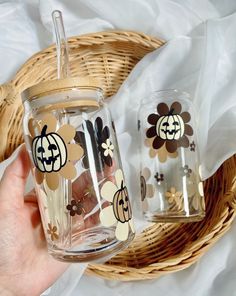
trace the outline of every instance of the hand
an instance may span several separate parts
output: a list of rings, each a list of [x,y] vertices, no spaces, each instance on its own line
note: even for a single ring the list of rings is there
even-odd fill
[[[58,277],[65,271],[68,265],[55,260],[48,254],[35,194],[31,194],[24,196],[24,191],[27,177],[30,170],[30,162],[24,146],[20,151],[18,156],[7,168],[0,183],[0,277],[0,295],[35,296],[39,295],[55,282]]]

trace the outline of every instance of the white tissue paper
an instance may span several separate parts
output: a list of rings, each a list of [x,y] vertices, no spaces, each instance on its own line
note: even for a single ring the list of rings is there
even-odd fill
[[[136,183],[139,168],[137,151],[138,141],[136,122],[137,110],[142,99],[148,99],[150,92],[166,89],[175,88],[190,93],[197,114],[200,157],[203,179],[208,178],[214,173],[221,163],[236,152],[236,92],[236,85],[234,81],[236,74],[236,41],[235,37],[236,21],[236,0],[185,0],[109,0],[82,0],[78,1],[60,0],[21,0],[0,2],[0,63],[1,67],[0,82],[5,82],[14,76],[16,71],[24,61],[37,51],[42,49],[53,42],[54,38],[52,31],[51,11],[55,9],[62,10],[67,36],[77,35],[105,30],[118,29],[138,31],[165,39],[169,42],[161,48],[149,54],[138,63],[112,100],[110,106],[115,122],[125,172],[132,198],[139,198],[139,189],[131,184]],[[232,256],[233,236],[236,230],[234,226],[228,239],[223,238],[228,248],[214,248],[210,255],[206,255],[201,262],[188,270],[161,279],[150,284],[150,291],[157,289],[167,295],[189,295],[188,291],[192,291],[191,295],[233,295],[231,277],[225,275],[235,273],[235,269],[230,262],[236,262],[236,256]],[[86,295],[89,287],[89,294],[96,295],[103,291],[103,295],[110,295],[111,286],[113,295],[131,295],[135,286],[138,294],[146,290],[148,284],[109,284],[101,280],[83,277],[82,285],[74,289],[86,265],[73,265],[45,295],[72,295],[73,288],[75,296],[79,290],[80,295]],[[218,277],[222,275],[229,294],[224,294],[222,289],[218,288]],[[90,283],[101,284],[101,290],[96,291]],[[138,218],[137,227],[139,231],[145,226]],[[1,163],[2,172],[6,163]],[[212,280],[206,281],[209,274]],[[199,285],[195,284],[197,276]],[[174,287],[171,293],[170,284]],[[216,258],[222,258],[219,263]]]

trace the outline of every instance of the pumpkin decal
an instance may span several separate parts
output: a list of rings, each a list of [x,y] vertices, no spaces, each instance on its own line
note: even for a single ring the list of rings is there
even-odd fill
[[[128,194],[127,188],[123,186],[123,180],[120,188],[115,194],[113,198],[113,209],[116,219],[122,223],[128,222],[132,217],[131,207],[129,199]]]
[[[193,136],[193,130],[191,126],[187,124],[191,119],[190,112],[182,112],[182,105],[178,102],[174,102],[169,108],[167,104],[161,103],[157,105],[157,114],[155,113],[149,115],[147,120],[152,126],[148,128],[146,134],[147,138],[152,139],[152,148],[156,150],[160,149],[164,146],[168,153],[175,153],[179,147],[189,148],[189,141],[188,136]]]
[[[115,235],[117,239],[123,241],[127,240],[128,237],[131,230],[134,234],[134,230],[132,214],[130,201],[128,196],[128,192],[124,182],[123,173],[119,168],[115,173],[115,178],[114,182],[108,181],[104,183],[101,189],[101,194],[102,198],[109,202],[110,205],[102,209],[100,213],[100,220],[102,225],[106,227],[110,227],[111,226],[116,225]]]
[[[69,180],[74,179],[77,173],[73,162],[80,159],[83,155],[83,150],[81,146],[70,142],[72,141],[75,135],[75,128],[68,124],[63,125],[57,130],[56,130],[58,122],[56,118],[51,114],[45,114],[43,117],[37,120],[31,118],[28,123],[29,135],[27,139],[30,141],[32,152],[32,156],[34,167],[33,171],[37,183],[42,185],[44,179],[49,189],[56,190],[59,186],[59,176]]]
[[[45,124],[41,132],[41,135],[34,138],[32,144],[32,153],[34,162],[36,167],[42,172],[56,172],[60,170],[66,163],[67,159],[67,149],[65,144],[63,140],[59,134],[53,133],[46,134],[47,126]]]
[[[156,126],[156,130],[157,134],[161,139],[168,140],[177,140],[181,138],[184,134],[184,122],[181,116],[179,115],[173,115],[170,113],[169,115],[165,116],[161,116],[158,120]]]

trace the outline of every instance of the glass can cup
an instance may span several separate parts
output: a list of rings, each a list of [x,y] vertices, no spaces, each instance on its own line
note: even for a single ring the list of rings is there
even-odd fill
[[[113,123],[108,109],[103,99],[102,90],[96,86],[97,82],[91,79],[85,79],[68,78],[66,79],[43,82],[29,88],[23,92],[22,97],[25,112],[23,121],[24,137],[32,165],[32,172],[44,231],[48,246],[49,253],[58,260],[75,262],[96,261],[105,261],[127,246],[134,237],[134,230],[131,205],[124,177]]]
[[[141,167],[140,172],[141,194],[142,211],[146,220],[154,222],[189,222],[202,220],[205,215],[205,205],[203,187],[199,172],[199,163],[197,139],[197,133],[194,114],[194,109],[188,94],[177,90],[167,90],[153,93],[147,101],[141,105],[138,117],[138,126],[140,138],[140,158]]]

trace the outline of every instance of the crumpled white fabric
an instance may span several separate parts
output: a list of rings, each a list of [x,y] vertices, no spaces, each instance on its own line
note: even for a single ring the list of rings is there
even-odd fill
[[[200,159],[203,179],[207,178],[213,174],[222,162],[235,153],[236,149],[236,99],[234,95],[236,88],[234,81],[236,70],[235,56],[236,52],[235,30],[236,26],[236,1],[232,0],[118,0],[94,0],[71,1],[67,0],[16,0],[0,2],[0,63],[1,67],[0,78],[1,83],[5,82],[14,76],[15,72],[31,55],[52,43],[54,39],[52,31],[51,13],[53,9],[60,9],[63,13],[67,36],[76,35],[105,30],[118,29],[139,31],[165,39],[169,42],[163,47],[148,55],[137,65],[111,102],[110,107],[115,120],[125,173],[129,184],[129,188],[133,197],[139,197],[138,187],[132,185],[137,180],[138,166],[137,156],[138,138],[136,127],[137,111],[141,99],[147,98],[151,91],[173,88],[184,90],[190,93],[197,112]],[[158,290],[168,295],[187,295],[189,290],[194,295],[234,295],[232,276],[235,272],[232,262],[236,262],[236,258],[233,254],[233,236],[236,230],[234,226],[230,233],[208,254],[196,265],[187,271],[180,272],[150,283],[113,285],[99,281],[103,286],[104,295],[109,295],[111,286],[114,295],[130,294],[136,288],[138,296],[150,286],[150,291]],[[52,289],[48,291],[48,295],[72,295],[71,285],[76,284],[85,266],[81,266],[80,272],[69,270],[64,279],[60,279]],[[98,284],[98,280],[83,278],[82,282],[75,291],[79,291],[80,295],[86,295],[88,287],[93,295],[99,295],[88,281]],[[70,279],[69,290],[62,290],[62,285],[66,286]],[[138,229],[142,229],[143,225],[139,220]],[[226,294],[219,284],[224,283]],[[171,292],[169,286],[174,286]],[[5,164],[1,164],[2,171]]]

